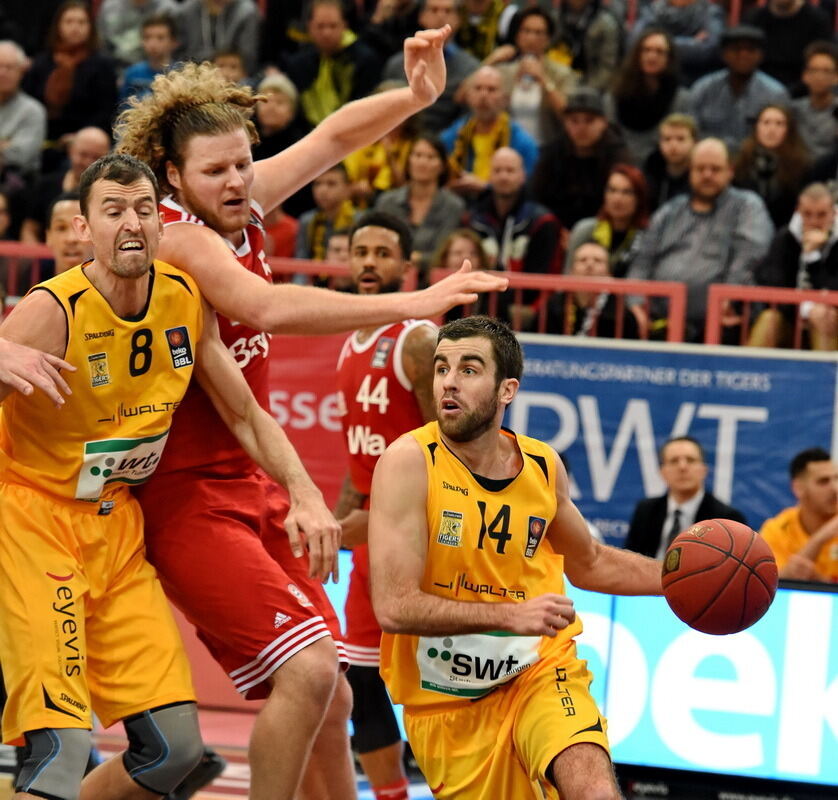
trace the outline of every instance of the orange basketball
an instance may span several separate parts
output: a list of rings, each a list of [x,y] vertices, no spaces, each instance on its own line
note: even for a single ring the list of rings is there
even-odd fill
[[[662,566],[662,587],[669,606],[680,619],[696,630],[717,635],[734,633],[748,628],[764,615],[774,598],[778,581],[777,567],[771,550],[758,534],[742,523],[726,519],[714,519],[696,523],[676,537],[667,550]]]

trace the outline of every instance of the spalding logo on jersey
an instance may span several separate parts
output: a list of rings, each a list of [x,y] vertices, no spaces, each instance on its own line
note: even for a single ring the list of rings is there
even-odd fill
[[[166,339],[175,369],[193,365],[193,358],[191,345],[188,330],[186,326],[180,326],[165,330]]]
[[[385,337],[381,337],[377,344],[371,360],[371,367],[379,369],[382,369],[386,366],[389,356],[393,349],[395,341],[393,338]]]

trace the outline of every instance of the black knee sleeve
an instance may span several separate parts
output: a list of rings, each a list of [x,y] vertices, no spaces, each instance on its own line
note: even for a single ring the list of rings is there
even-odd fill
[[[376,667],[367,667],[351,665],[346,674],[353,692],[353,707],[351,717],[354,729],[353,747],[362,754],[395,744],[401,740],[401,735],[388,693]]]
[[[157,707],[125,719],[124,724],[129,743],[128,748],[123,757],[123,763],[130,777],[140,786],[152,792],[165,795],[175,789],[200,761],[203,753],[203,746],[198,725],[196,704],[188,702]]]

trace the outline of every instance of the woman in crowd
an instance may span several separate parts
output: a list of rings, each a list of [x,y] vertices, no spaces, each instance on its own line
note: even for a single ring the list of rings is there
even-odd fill
[[[745,139],[735,163],[734,184],[741,188],[751,189],[761,196],[776,227],[781,227],[789,222],[796,206],[798,195],[803,185],[809,164],[809,154],[797,129],[795,118],[787,108],[779,105],[766,105],[757,116],[752,135]]]
[[[63,145],[62,138],[84,127],[93,126],[109,131],[117,100],[117,81],[114,65],[110,58],[99,51],[98,36],[89,5],[82,0],[65,0],[57,9],[47,35],[46,49],[35,57],[22,82],[23,90],[44,104],[48,115],[47,144],[58,149]]]
[[[564,109],[568,92],[576,85],[576,78],[570,69],[548,57],[547,53],[555,32],[555,22],[545,11],[537,6],[517,12],[510,25],[510,38],[513,43],[497,47],[483,63],[496,66],[502,76],[504,92],[509,99],[508,111],[513,119],[517,122],[541,145],[554,139],[557,134],[560,116]]]
[[[671,113],[686,112],[689,106],[689,92],[679,85],[679,70],[672,40],[667,33],[659,29],[650,29],[639,37],[626,56],[621,69],[617,74],[612,94],[607,97],[606,108],[609,118],[619,126],[629,150],[637,163],[642,164],[658,145],[658,127],[661,121]]]
[[[565,264],[565,272],[570,273],[576,249],[585,242],[595,242],[603,246],[609,253],[610,274],[614,277],[621,278],[625,276],[638,249],[642,234],[648,224],[647,188],[645,178],[640,170],[630,165],[618,164],[613,167],[607,179],[602,205],[596,217],[582,219],[573,227],[569,239]]]
[[[375,202],[375,209],[389,212],[404,219],[410,227],[414,237],[414,249],[412,259],[418,270],[420,287],[427,285],[427,274],[432,255],[438,242],[457,227],[465,207],[464,201],[444,186],[449,177],[446,151],[441,142],[433,136],[419,135],[413,142],[408,153],[405,185],[381,194]]]

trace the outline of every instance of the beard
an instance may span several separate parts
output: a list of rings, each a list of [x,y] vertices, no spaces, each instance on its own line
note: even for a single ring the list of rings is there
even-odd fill
[[[463,411],[456,419],[444,418],[439,418],[439,427],[443,434],[452,441],[461,443],[472,441],[491,429],[495,420],[498,408],[498,399],[495,392],[492,396],[470,411]]]
[[[387,282],[383,282],[379,283],[376,292],[366,292],[366,294],[372,294],[395,293],[400,292],[402,288],[402,279],[400,278]],[[359,294],[359,286],[357,282],[352,284],[352,293]]]

